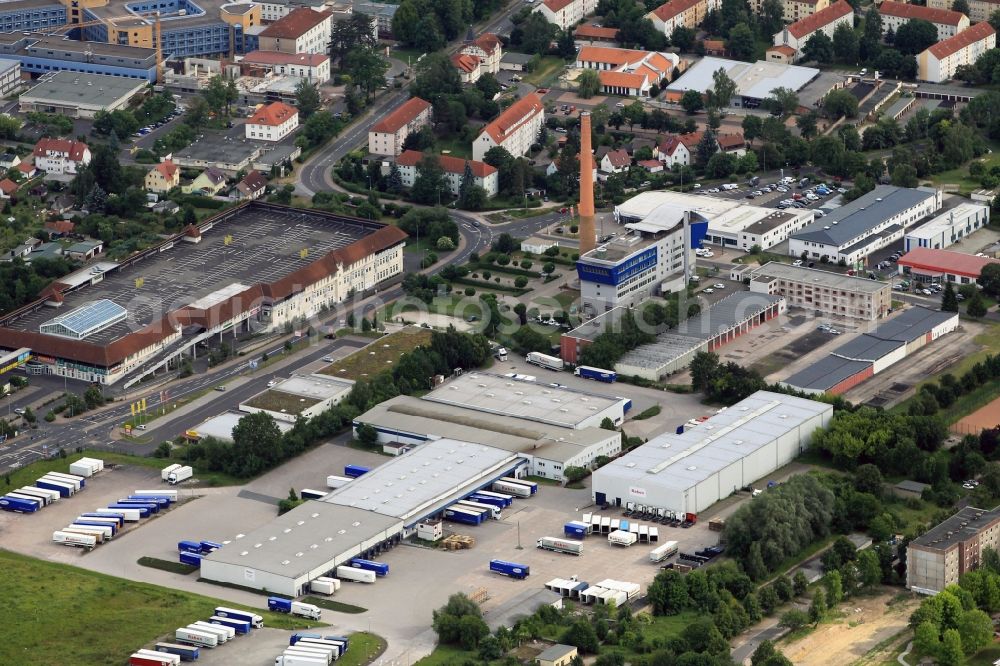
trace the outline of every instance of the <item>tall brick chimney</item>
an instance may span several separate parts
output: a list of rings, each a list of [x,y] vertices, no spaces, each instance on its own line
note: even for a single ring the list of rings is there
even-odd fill
[[[579,161],[580,165],[580,199],[578,208],[580,217],[579,230],[579,252],[581,256],[596,247],[596,237],[594,197],[593,159],[591,147],[591,118],[589,112],[582,112],[580,116],[581,124]]]

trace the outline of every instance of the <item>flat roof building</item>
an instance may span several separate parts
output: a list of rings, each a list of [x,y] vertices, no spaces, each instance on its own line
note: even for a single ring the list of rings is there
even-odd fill
[[[822,314],[835,315],[871,321],[885,316],[891,308],[892,293],[889,283],[801,266],[794,266],[778,262],[770,262],[750,272],[750,291],[783,296],[791,307],[799,307]]]
[[[695,316],[680,322],[677,328],[659,334],[654,342],[642,345],[624,354],[615,365],[615,370],[619,375],[638,376],[655,382],[686,367],[699,352],[713,351],[786,311],[786,302],[782,296],[741,291],[729,295]]]
[[[704,94],[714,85],[712,74],[721,68],[736,83],[737,89],[731,101],[731,106],[749,108],[756,108],[778,88],[782,87],[797,92],[819,76],[820,72],[816,69],[773,62],[761,61],[750,63],[713,57],[705,57],[686,70],[684,74],[665,89],[669,101],[679,101],[686,91],[691,90]]]
[[[42,76],[32,88],[19,96],[19,107],[21,112],[37,112],[52,113],[71,117],[92,119],[99,110],[112,111],[122,109],[148,85],[148,81],[109,75],[67,71],[58,71]]]
[[[622,315],[632,309],[620,306],[605,312],[582,323],[575,328],[562,335],[560,341],[560,357],[567,363],[577,365],[579,354],[600,335],[607,330],[616,330]]]
[[[664,434],[654,438],[594,472],[592,483],[594,501],[598,506],[607,503],[617,507],[637,505],[677,516],[702,513],[719,500],[764,477],[795,458],[807,448],[815,431],[828,425],[834,413],[830,404],[766,391],[759,391],[681,434]]]
[[[568,388],[551,386],[543,381],[537,382],[520,381],[509,377],[479,372],[468,372],[450,380],[425,396],[426,400],[463,407],[487,414],[511,416],[550,425],[574,429],[599,427],[604,418],[610,418],[616,426],[623,422],[628,400],[624,398],[608,397]]]
[[[839,347],[831,353],[780,382],[790,388],[814,394],[827,393],[839,395],[904,359],[929,343],[956,329],[959,322],[958,313],[937,311],[917,306],[905,310],[881,323],[873,330],[855,337]]]
[[[186,437],[193,440],[199,440],[210,437],[225,442],[233,442],[232,432],[241,419],[248,414],[232,411],[227,411],[211,417],[186,431]],[[277,426],[281,432],[287,432],[293,426],[282,422],[277,422]]]
[[[350,380],[343,380],[320,374],[296,375],[279,382],[272,387],[239,404],[240,411],[248,413],[264,412],[272,416],[275,420],[293,423],[300,418],[312,418],[342,401],[353,390],[354,382]]]
[[[18,59],[23,71],[35,75],[39,75],[61,70],[87,74],[100,74],[139,79],[154,83],[156,79],[156,49],[97,42],[84,42],[61,35],[46,35],[39,33],[18,33],[0,34],[0,55]]]
[[[919,282],[941,282],[948,281],[960,284],[977,284],[983,268],[988,265],[1000,263],[1000,260],[991,257],[977,256],[946,250],[918,247],[910,250],[897,261],[899,274],[911,277]]]
[[[907,231],[904,240],[904,251],[916,248],[943,249],[958,241],[984,226],[989,225],[990,213],[989,207],[978,203],[964,202],[942,213],[925,224]]]
[[[870,254],[902,238],[906,229],[940,209],[942,200],[940,191],[929,188],[910,189],[880,184],[873,190],[831,212],[807,227],[791,235],[789,242],[789,255],[798,257],[804,253],[810,260],[825,257],[835,263],[843,260],[850,264],[858,263]]]
[[[961,575],[980,566],[985,548],[997,549],[1000,545],[1000,507],[989,511],[969,506],[963,509],[910,542],[907,547],[907,589],[922,594],[936,594],[952,584],[957,584]]]

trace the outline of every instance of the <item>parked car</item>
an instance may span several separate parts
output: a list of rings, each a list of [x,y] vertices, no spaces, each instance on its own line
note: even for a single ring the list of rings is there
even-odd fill
[[[712,285],[713,288],[718,289],[723,289],[725,288],[725,284],[721,283],[716,283]]]
[[[801,266],[803,265],[803,261],[801,259],[797,259],[791,263],[794,266]]]
[[[707,288],[703,290],[703,293],[708,294],[712,294],[714,293],[714,289],[712,288]]]

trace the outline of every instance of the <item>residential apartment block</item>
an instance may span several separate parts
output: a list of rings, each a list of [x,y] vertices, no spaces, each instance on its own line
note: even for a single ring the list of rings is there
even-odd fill
[[[830,0],[782,0],[783,10],[783,20],[787,22],[794,22],[811,15],[824,9],[830,5]],[[758,14],[762,11],[763,0],[750,0],[749,4],[753,13]]]
[[[632,96],[648,96],[651,89],[665,79],[669,80],[670,75],[681,61],[676,54],[605,47],[601,46],[582,46],[577,54],[576,68],[596,69],[600,74],[602,91],[609,94]]]
[[[845,0],[839,0],[833,4],[817,11],[784,27],[781,31],[775,34],[773,39],[774,45],[767,53],[768,60],[782,62],[793,62],[801,58],[801,52],[808,40],[815,34],[821,32],[832,39],[834,33],[837,27],[843,24],[853,28],[854,13],[852,6]]]
[[[969,10],[968,17],[972,23],[977,23],[987,21],[993,12],[997,10],[997,4],[992,0],[968,0]],[[953,0],[927,0],[926,6],[930,8],[947,10],[951,10],[953,6]]]
[[[76,174],[80,168],[90,163],[91,159],[91,153],[88,146],[84,143],[73,140],[42,138],[36,144],[33,151],[34,166],[48,174]]]
[[[408,135],[418,131],[423,127],[429,125],[432,117],[432,107],[431,103],[419,98],[414,97],[409,99],[392,113],[373,126],[368,135],[368,151],[373,154],[395,156],[403,152],[403,145]]]
[[[677,27],[683,27],[694,29],[703,21],[707,13],[720,3],[707,0],[669,0],[646,15],[657,30],[664,33],[669,38]]]
[[[273,102],[257,110],[247,121],[245,127],[245,138],[269,141],[279,141],[296,130],[299,124],[299,117],[298,110],[282,102]]]
[[[918,80],[937,83],[951,79],[960,65],[972,65],[983,54],[996,47],[996,32],[988,22],[984,21],[945,40],[933,45],[918,55]]]
[[[750,291],[760,293],[783,296],[789,306],[802,308],[813,312],[841,316],[868,321],[873,321],[886,315],[891,308],[892,292],[889,283],[849,276],[838,273],[777,262],[770,262],[750,272]]]
[[[961,575],[977,568],[981,564],[983,552],[986,547],[997,549],[1000,544],[1000,509],[986,510],[971,507],[966,507],[908,544],[907,548],[906,587],[912,591],[924,594],[935,594],[952,584],[957,584]]]
[[[438,161],[444,172],[450,192],[457,197],[459,193],[467,164],[472,172],[474,184],[482,187],[490,198],[494,197],[498,192],[498,172],[496,168],[486,163],[474,160],[467,160],[446,155],[436,155]],[[408,150],[397,156],[396,163],[400,171],[402,183],[405,187],[412,187],[419,173],[418,165],[424,154],[418,151]]]
[[[543,15],[547,21],[556,25],[563,30],[567,30],[578,23],[596,10],[597,0],[544,0],[533,10]]]
[[[265,28],[259,35],[257,49],[263,51],[276,51],[292,54],[312,53],[323,54],[328,52],[331,39],[331,14],[325,11],[318,11],[305,7],[299,7]]]
[[[903,24],[914,19],[924,20],[931,23],[936,27],[938,42],[947,39],[970,27],[969,18],[960,12],[949,9],[936,9],[931,7],[890,0],[885,0],[878,8],[882,21],[883,32],[891,29],[896,33]]]
[[[473,159],[481,162],[489,150],[496,146],[503,146],[513,157],[520,157],[527,153],[531,145],[535,143],[544,124],[544,104],[536,94],[532,93],[517,101],[501,113],[496,119],[485,126],[473,143]]]

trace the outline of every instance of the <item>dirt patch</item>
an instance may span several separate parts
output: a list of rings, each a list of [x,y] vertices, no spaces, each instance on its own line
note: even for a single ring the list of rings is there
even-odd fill
[[[797,666],[838,666],[851,663],[861,658],[881,643],[902,631],[906,630],[909,617],[919,604],[919,599],[914,598],[888,605],[898,592],[887,591],[876,596],[854,599],[839,606],[841,618],[821,625],[807,636],[781,646],[783,653]]]
[[[990,429],[996,427],[1000,422],[1000,398],[998,398],[965,417],[959,420],[955,425],[955,431],[962,433],[977,433],[985,429]]]

